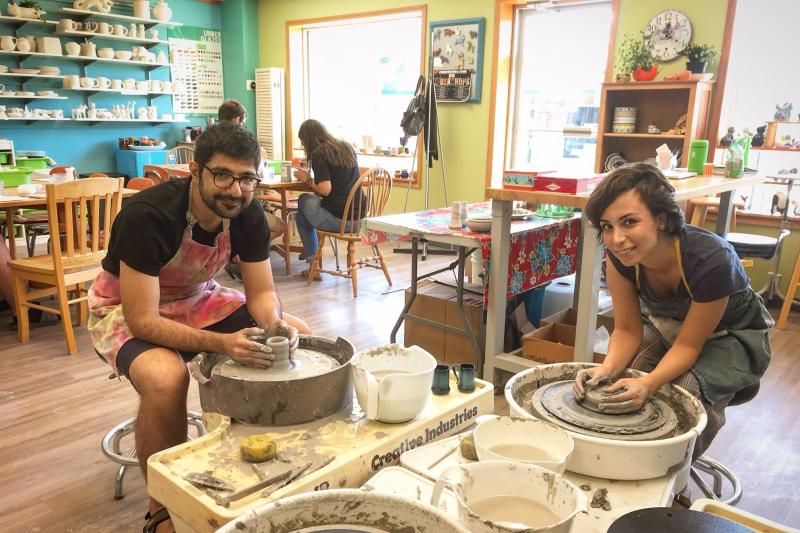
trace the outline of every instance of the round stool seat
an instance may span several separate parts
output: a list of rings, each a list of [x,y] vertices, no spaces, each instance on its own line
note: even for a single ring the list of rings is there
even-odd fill
[[[777,238],[753,234],[741,233],[728,233],[723,235],[726,240],[732,244],[739,257],[750,257],[768,259],[772,258],[777,252],[777,247],[781,239]]]

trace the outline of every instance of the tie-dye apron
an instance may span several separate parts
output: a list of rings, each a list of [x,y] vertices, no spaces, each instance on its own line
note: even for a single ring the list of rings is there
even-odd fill
[[[191,212],[192,191],[190,186],[189,195],[189,207],[186,215],[187,225],[183,233],[181,244],[175,256],[161,269],[158,277],[160,288],[159,315],[196,329],[202,329],[224,319],[245,303],[245,296],[239,291],[221,286],[213,278],[228,262],[231,254],[230,231],[230,219],[223,219],[223,231],[216,236],[214,247],[195,242],[192,238],[192,232],[196,219]],[[119,278],[104,269],[96,278],[89,292],[88,301],[90,312],[88,327],[94,348],[114,367],[118,350],[133,336],[125,320],[121,303]]]

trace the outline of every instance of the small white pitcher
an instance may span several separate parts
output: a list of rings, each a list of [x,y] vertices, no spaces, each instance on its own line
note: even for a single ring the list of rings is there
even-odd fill
[[[391,344],[359,352],[351,360],[358,403],[366,411],[368,419],[391,423],[400,423],[413,419],[425,408],[430,398],[434,371],[437,361],[431,354],[416,345],[406,348],[397,344]]]

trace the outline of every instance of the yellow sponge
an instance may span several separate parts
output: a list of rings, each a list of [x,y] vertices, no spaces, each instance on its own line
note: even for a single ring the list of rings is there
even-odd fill
[[[266,434],[262,435],[252,435],[244,438],[241,443],[240,450],[242,458],[247,461],[255,463],[263,462],[274,459],[277,454],[277,444],[274,438],[269,435]]]

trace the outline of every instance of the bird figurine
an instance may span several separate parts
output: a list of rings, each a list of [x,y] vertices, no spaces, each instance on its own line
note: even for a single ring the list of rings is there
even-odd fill
[[[732,143],[734,139],[734,131],[735,131],[734,127],[729,127],[727,131],[727,134],[720,139],[720,145],[723,146],[730,146]]]

